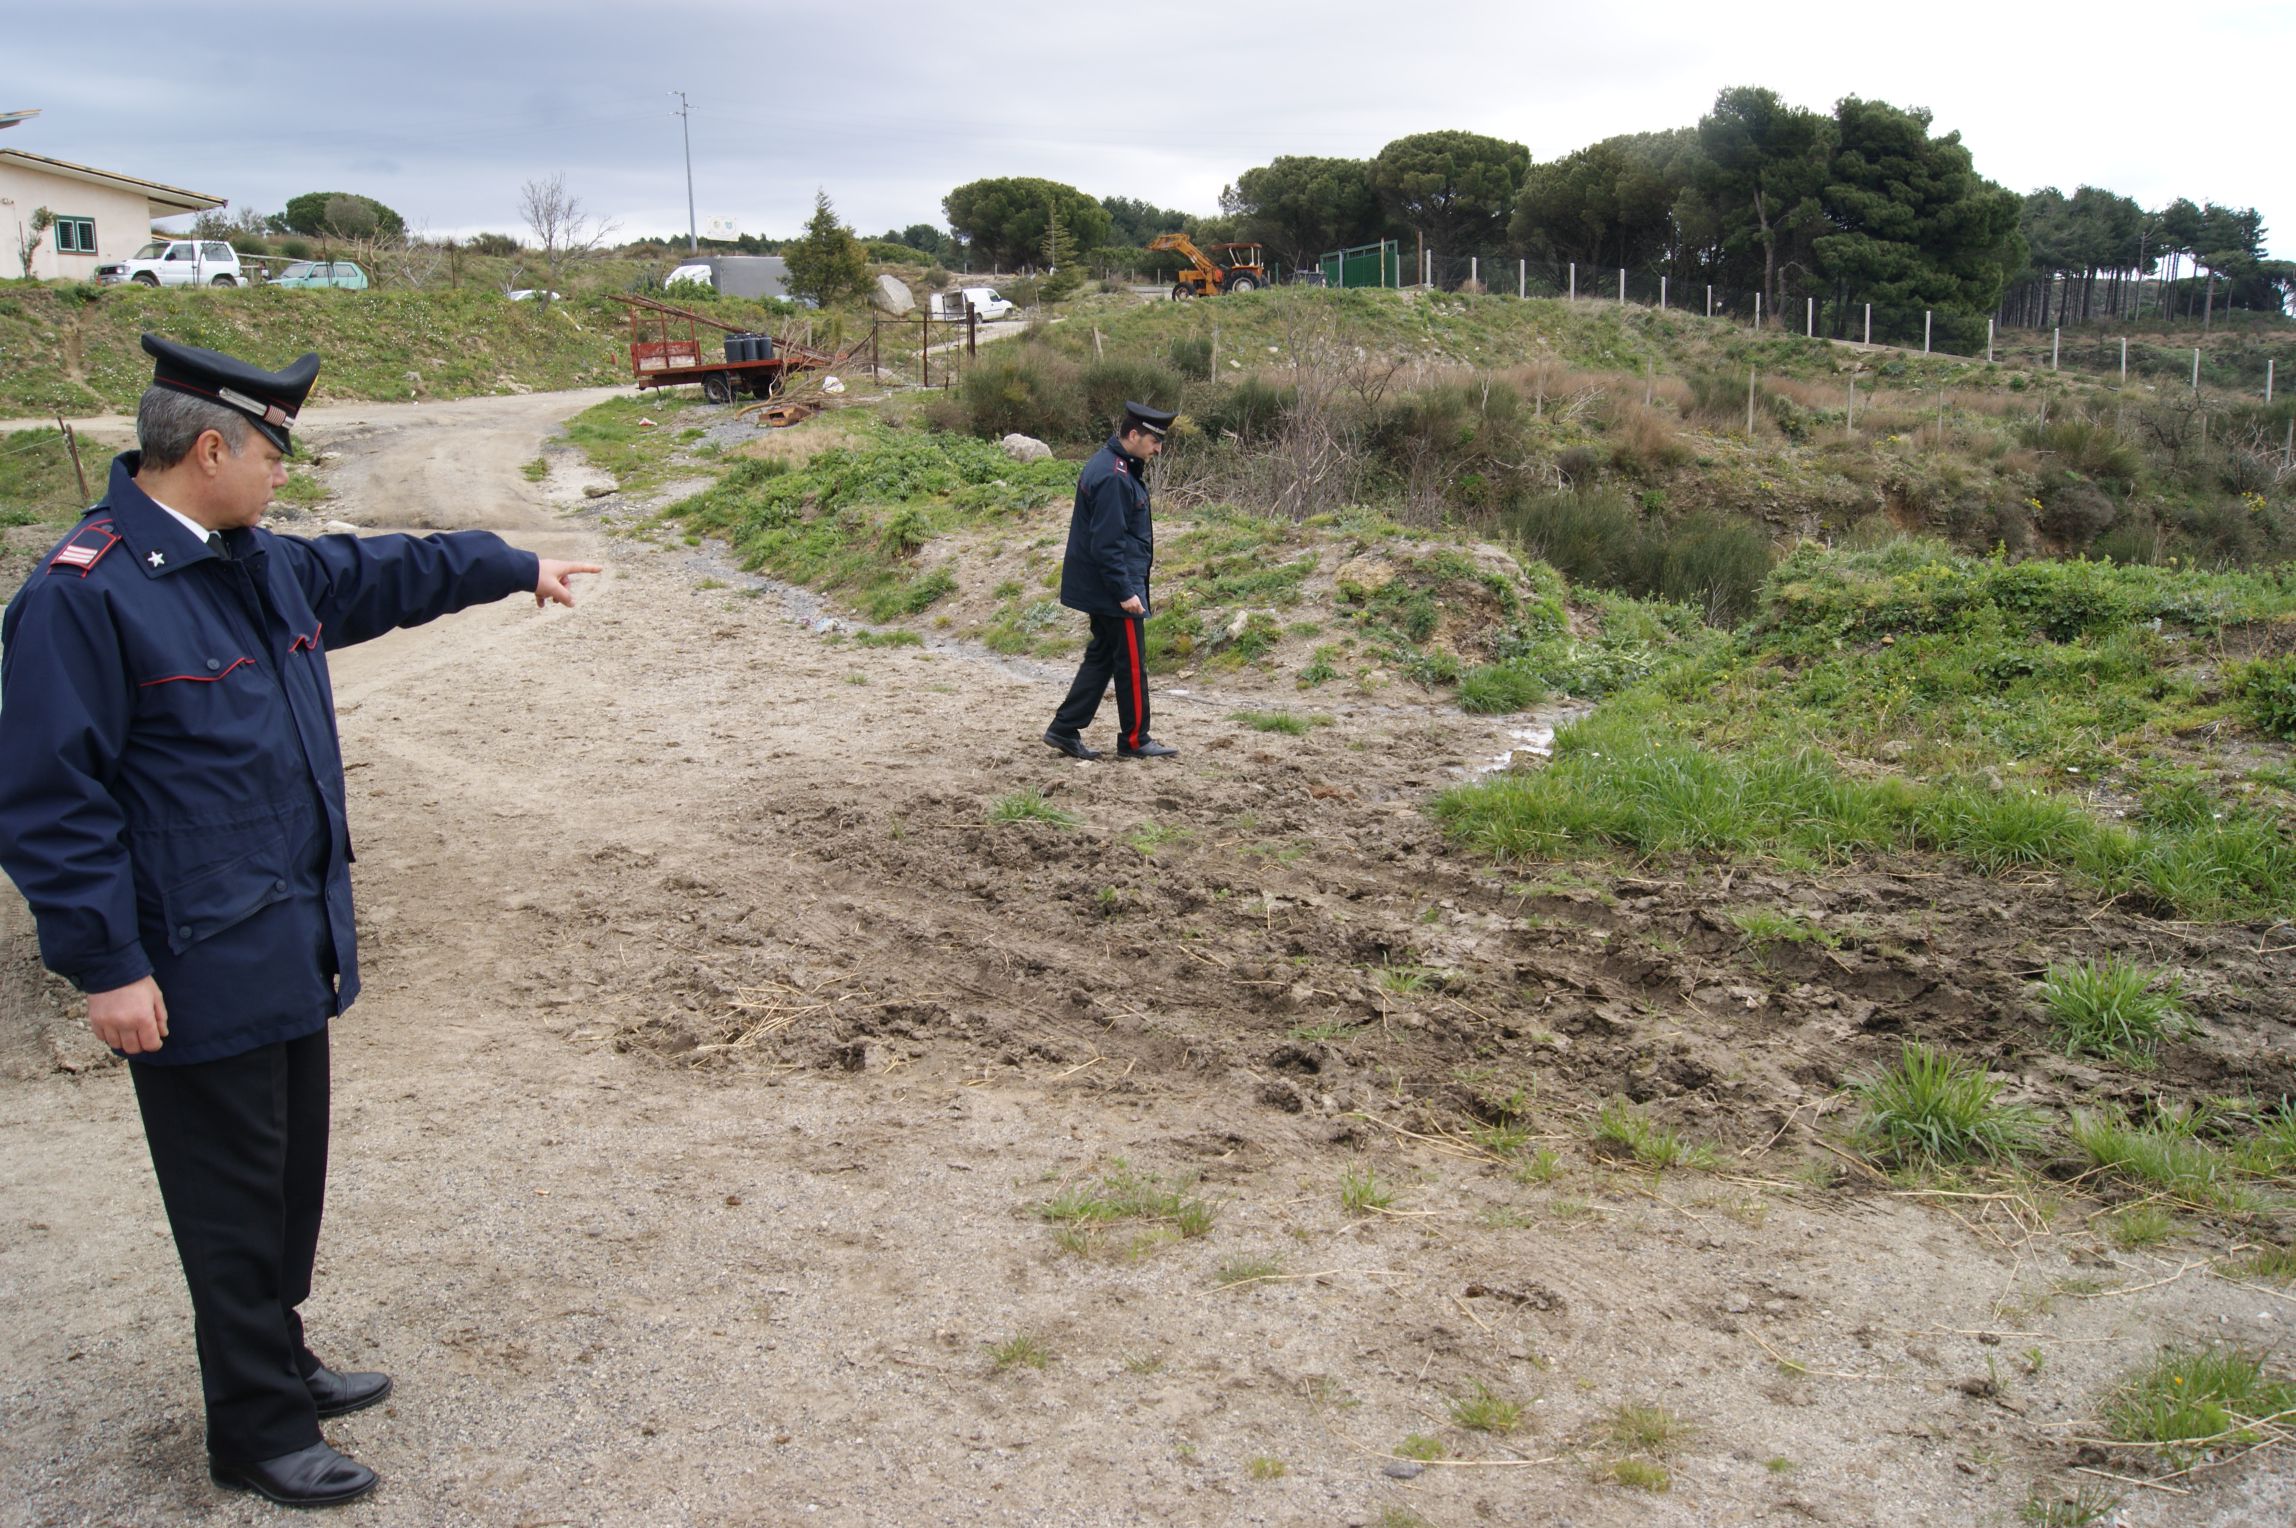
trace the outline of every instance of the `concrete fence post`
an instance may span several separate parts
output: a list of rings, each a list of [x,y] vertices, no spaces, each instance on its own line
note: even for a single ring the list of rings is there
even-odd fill
[[[1570,262],[1568,272],[1568,299],[1575,301],[1575,262]]]
[[[1932,310],[1925,310],[1923,351],[1925,355],[1931,353]]]
[[[2200,348],[2196,346],[2193,350],[2192,380],[2191,384],[2192,388],[2196,393],[2199,384],[2200,362],[2201,355]]]
[[[1662,312],[1667,309],[1667,278],[1662,274],[1660,284],[1659,307]]]
[[[1814,314],[1815,304],[1814,297],[1808,297],[1806,301],[1806,337],[1814,338]]]
[[[2120,382],[2125,387],[2127,376],[2127,366],[2128,344],[2127,337],[2123,337],[2120,342]]]
[[[1991,366],[1994,362],[1995,330],[1995,320],[1989,316],[1988,321],[1986,352],[1986,363]]]
[[[1519,259],[1518,282],[1518,298],[1527,298],[1527,259]]]
[[[1706,287],[1706,309],[1705,316],[1711,320],[1713,314],[1713,287],[1709,283]]]
[[[2059,371],[2061,337],[2061,329],[2052,329],[2052,359],[2051,368],[2052,372]]]
[[[1626,281],[1627,273],[1625,268],[1619,268],[1619,301],[1622,306],[1626,301]]]
[[[1871,346],[1871,302],[1864,304],[1864,344]]]
[[[1754,316],[1753,327],[1758,332],[1761,326],[1761,295],[1758,291],[1754,297]]]

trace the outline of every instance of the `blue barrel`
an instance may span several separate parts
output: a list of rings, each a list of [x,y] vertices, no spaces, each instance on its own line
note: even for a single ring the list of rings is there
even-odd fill
[[[771,360],[774,355],[774,343],[772,337],[766,334],[749,336],[754,344],[752,358],[758,360]]]
[[[728,334],[725,343],[725,358],[730,363],[742,363],[753,359],[750,335],[738,334]]]

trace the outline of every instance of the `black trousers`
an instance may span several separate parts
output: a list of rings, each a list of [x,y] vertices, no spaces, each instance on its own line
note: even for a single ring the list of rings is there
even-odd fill
[[[183,1066],[130,1065],[154,1168],[191,1296],[206,1409],[209,1454],[221,1463],[244,1463],[294,1452],[322,1439],[305,1376],[321,1366],[305,1345],[298,1307],[310,1291],[324,1200],[330,1111],[329,1044],[324,1028],[312,1035],[219,1060]]]
[[[1115,684],[1120,728],[1119,747],[1136,748],[1149,737],[1149,698],[1144,662],[1144,622],[1141,617],[1089,615],[1091,636],[1071,688],[1052,721],[1053,732],[1076,735],[1091,723],[1112,680]]]

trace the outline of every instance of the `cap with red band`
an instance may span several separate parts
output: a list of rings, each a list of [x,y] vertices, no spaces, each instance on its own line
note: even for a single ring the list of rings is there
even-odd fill
[[[319,371],[320,357],[309,352],[279,372],[264,371],[220,352],[180,344],[147,332],[142,337],[142,347],[156,361],[152,385],[207,399],[248,415],[256,428],[284,452],[292,449],[290,431]]]

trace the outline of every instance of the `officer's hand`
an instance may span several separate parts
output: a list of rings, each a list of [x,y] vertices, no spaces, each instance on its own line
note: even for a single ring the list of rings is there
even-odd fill
[[[538,609],[551,601],[570,607],[576,603],[567,579],[573,574],[594,574],[602,572],[601,565],[567,562],[550,559],[539,559],[538,580],[534,591]]]
[[[1125,599],[1120,606],[1121,610],[1132,615],[1139,615],[1144,613],[1144,604],[1138,596],[1132,596]]]
[[[158,1051],[169,1030],[165,1003],[156,981],[148,976],[133,984],[88,996],[89,1023],[97,1038],[109,1047],[131,1055]]]

